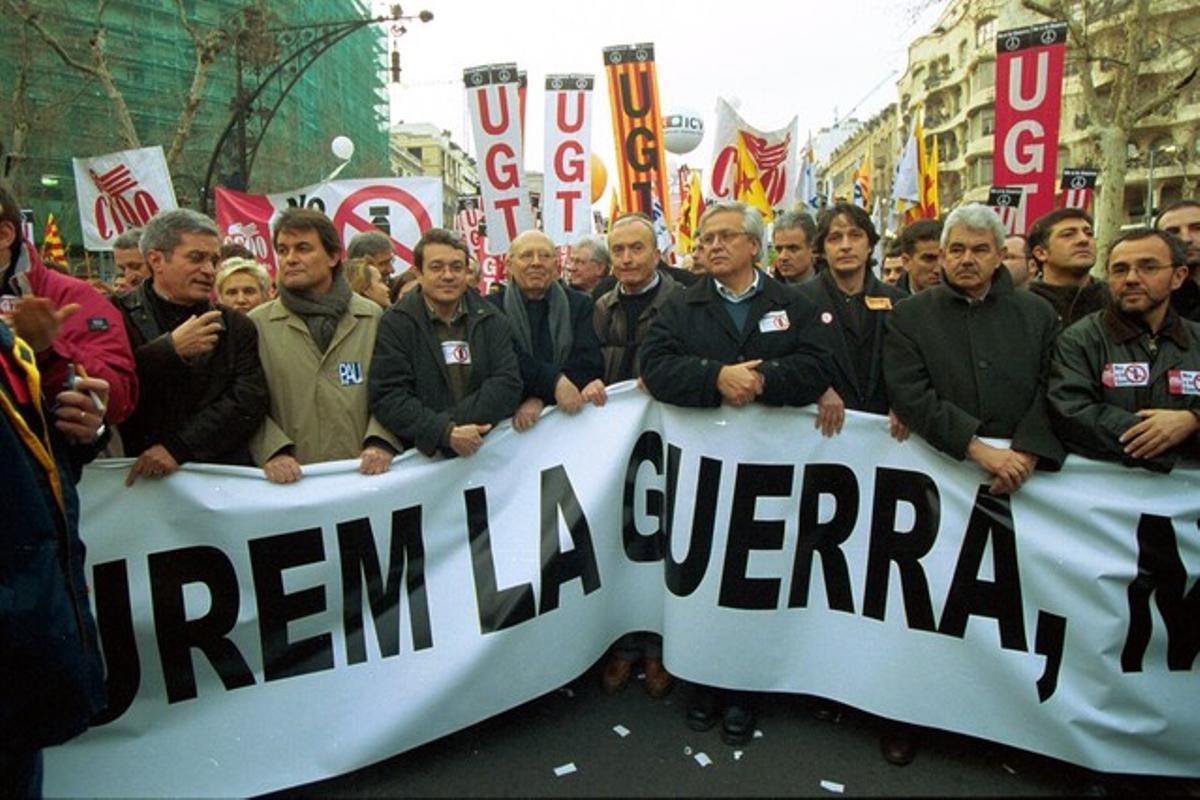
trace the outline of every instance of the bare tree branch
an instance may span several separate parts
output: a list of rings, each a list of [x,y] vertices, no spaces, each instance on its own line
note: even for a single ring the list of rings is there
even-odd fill
[[[228,37],[226,33],[219,29],[203,33],[188,19],[183,0],[175,0],[175,6],[181,23],[192,42],[195,55],[195,65],[191,82],[166,158],[168,168],[172,168],[182,152],[201,101],[209,70],[227,45]]]
[[[1171,81],[1150,99],[1133,109],[1132,114],[1132,119],[1137,120],[1153,112],[1156,108],[1181,92],[1188,84],[1197,79],[1197,74],[1200,69],[1200,53],[1196,53],[1192,57],[1189,64],[1181,70],[1178,78]]]
[[[1022,0],[1022,4],[1027,8],[1052,20],[1066,22],[1069,37],[1084,58],[1085,64],[1078,73],[1084,103],[1087,108],[1100,112],[1101,107],[1099,103],[1094,80],[1091,73],[1090,62],[1101,60],[1091,52],[1089,40],[1084,26],[1070,14],[1062,0],[1056,0],[1050,5],[1034,0]]]
[[[39,14],[27,6],[18,5],[14,0],[5,0],[8,7],[27,25],[37,32],[44,42],[57,54],[64,64],[76,70],[98,78],[98,72],[95,68],[72,57],[59,40],[48,31],[42,23]]]

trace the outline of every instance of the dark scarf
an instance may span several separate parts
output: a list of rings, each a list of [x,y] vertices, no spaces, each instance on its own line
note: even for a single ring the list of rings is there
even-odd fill
[[[548,306],[549,328],[555,364],[561,367],[567,361],[573,346],[573,332],[571,324],[568,298],[565,290],[558,282],[552,282],[545,296]],[[524,352],[533,353],[532,333],[525,303],[525,296],[513,282],[507,289],[503,299],[504,311],[512,325],[514,338]]]
[[[352,293],[340,267],[335,270],[331,287],[325,295],[316,297],[307,292],[292,292],[280,283],[278,290],[279,299],[286,309],[303,319],[320,353],[326,352],[336,331],[338,323],[348,308]]]

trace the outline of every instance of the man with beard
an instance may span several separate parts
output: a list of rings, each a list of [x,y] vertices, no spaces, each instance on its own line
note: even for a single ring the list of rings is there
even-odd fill
[[[1113,460],[1159,472],[1169,471],[1181,457],[1196,458],[1200,451],[1200,324],[1184,319],[1170,304],[1171,295],[1188,279],[1187,250],[1183,243],[1164,231],[1141,228],[1121,234],[1110,249],[1107,270],[1112,303],[1063,332],[1056,343],[1049,384],[1048,396],[1055,429],[1069,450],[1092,458]]]

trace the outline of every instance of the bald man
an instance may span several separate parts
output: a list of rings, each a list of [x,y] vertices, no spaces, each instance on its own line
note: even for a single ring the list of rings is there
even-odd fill
[[[578,413],[584,405],[582,389],[604,374],[600,344],[593,326],[593,303],[590,296],[565,286],[559,280],[558,250],[550,239],[539,231],[531,230],[518,235],[511,244],[508,255],[510,284],[487,298],[503,310],[511,325],[523,383],[523,399],[514,416],[514,429],[522,433],[537,422],[545,406],[556,405],[568,414]]]

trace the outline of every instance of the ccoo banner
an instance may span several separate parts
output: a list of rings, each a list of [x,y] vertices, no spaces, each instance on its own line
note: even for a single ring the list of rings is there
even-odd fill
[[[793,117],[786,127],[773,131],[762,131],[749,125],[725,99],[717,98],[717,121],[709,188],[712,196],[721,199],[732,199],[737,194],[735,185],[738,172],[737,149],[738,136],[741,135],[749,155],[754,162],[769,205],[773,208],[790,208],[794,201],[797,178],[797,135],[798,117]]]
[[[351,461],[306,467],[299,485],[270,485],[256,469],[189,465],[168,480],[123,486],[128,460],[91,465],[81,484],[90,581],[108,667],[110,707],[84,736],[46,752],[46,793],[51,796],[244,796],[285,788],[359,768],[478,722],[552,690],[585,671],[623,632],[662,631],[668,669],[688,680],[750,690],[814,694],[894,719],[977,736],[1105,771],[1200,777],[1200,716],[1196,710],[1200,473],[1193,467],[1162,475],[1072,457],[1060,473],[1037,474],[1013,497],[991,497],[977,467],[952,461],[918,441],[892,442],[886,418],[850,413],[842,434],[829,440],[814,432],[812,411],[755,407],[690,410],[658,405],[629,383],[613,388],[608,405],[570,417],[552,411],[523,435],[501,424],[470,459],[431,460],[409,451],[384,475],[365,478]]]
[[[161,146],[153,146],[86,158],[72,158],[81,226],[85,248],[92,250],[111,250],[113,240],[127,229],[144,226],[157,212],[178,208],[172,182]]]
[[[323,212],[332,220],[344,246],[359,232],[377,230],[384,232],[391,238],[394,252],[402,264],[397,274],[414,264],[412,251],[424,232],[442,223],[442,183],[437,177],[389,178],[337,180],[270,195],[248,194],[218,187],[215,194],[216,219],[223,242],[246,246],[273,274],[276,266],[272,243],[271,224],[276,216],[288,207],[308,207]]]
[[[590,137],[591,132],[593,76],[580,74],[546,76],[544,189],[542,201],[543,231],[557,246],[567,246],[590,232],[591,196]]]
[[[608,84],[617,166],[614,177],[622,211],[636,211],[644,213],[652,219],[656,217],[654,201],[660,202],[666,228],[671,229],[668,177],[653,44],[646,44],[610,46],[603,49]]]
[[[521,232],[533,228],[533,216],[523,163],[523,131],[518,92],[519,78],[515,64],[509,63],[466,68],[463,73],[467,105],[471,118],[475,147],[481,163],[479,171],[481,194],[489,244],[494,250],[506,252],[512,240]]]
[[[1011,231],[1023,235],[1035,219],[1055,209],[1058,147],[1067,27],[1064,21],[998,32],[995,85],[995,115],[993,185],[1023,189],[1021,199]]]

